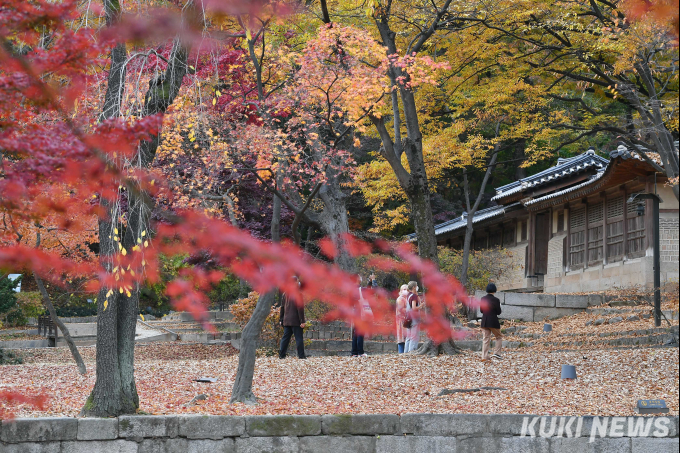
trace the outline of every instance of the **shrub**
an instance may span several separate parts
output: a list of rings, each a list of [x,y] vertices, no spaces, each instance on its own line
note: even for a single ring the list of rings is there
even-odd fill
[[[39,292],[22,292],[16,294],[17,304],[26,318],[37,318],[45,313],[45,308],[42,302],[41,296]]]
[[[483,250],[471,250],[469,255],[468,278],[466,286],[468,293],[472,293],[476,290],[483,290],[490,281],[496,281],[508,273],[515,269],[517,265],[513,264],[512,253],[506,249],[502,248],[494,248]],[[440,246],[438,250],[441,271],[451,275],[460,280],[461,276],[462,268],[463,251]]]
[[[235,320],[243,329],[250,319],[255,308],[259,297],[258,293],[253,291],[249,293],[247,297],[239,300],[230,306],[230,310],[234,317],[234,322]],[[282,330],[279,324],[279,309],[273,306],[270,312],[264,323],[260,337],[261,341],[277,341],[282,335]]]
[[[17,356],[14,352],[8,350],[4,350],[0,348],[0,365],[6,365],[4,364],[10,365],[19,364],[23,363],[21,356]]]
[[[22,325],[26,323],[26,320],[20,308],[17,304],[17,293],[14,291],[21,281],[21,277],[14,280],[5,277],[0,282],[0,320],[6,325]]]

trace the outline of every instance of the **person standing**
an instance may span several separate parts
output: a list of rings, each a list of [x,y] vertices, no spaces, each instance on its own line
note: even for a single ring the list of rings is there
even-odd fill
[[[303,330],[306,324],[305,319],[304,306],[300,306],[291,298],[283,293],[280,312],[280,324],[284,329],[284,333],[280,343],[279,358],[285,359],[291,338],[294,334],[296,342],[298,359],[306,359],[304,348]],[[298,279],[298,286],[300,284]]]
[[[408,292],[406,310],[406,321],[410,320],[411,327],[406,329],[405,337],[406,335],[404,351],[406,353],[416,350],[418,346],[419,340],[418,314],[421,307],[421,302],[418,293],[419,288],[417,282],[413,281],[410,281],[407,286]]]
[[[352,344],[351,357],[363,356],[361,357],[367,356],[364,350],[364,334],[357,330],[356,326],[352,325],[351,334],[352,332]],[[361,275],[357,275],[358,291],[358,300],[356,304],[356,308],[360,313],[362,320],[368,316],[372,316],[372,311],[368,302],[363,296],[362,287],[362,279]]]
[[[376,289],[378,286],[377,278],[376,277],[375,273],[371,273],[368,278],[367,287],[368,288],[372,289]]]
[[[408,285],[405,284],[401,286],[399,295],[396,301],[396,338],[399,354],[404,353],[405,349],[405,329],[404,323],[406,319],[406,312],[407,298],[409,294]]]
[[[494,283],[489,283],[486,289],[487,295],[481,298],[480,310],[483,314],[481,324],[483,334],[482,361],[487,361],[492,333],[495,338],[495,345],[492,357],[498,359],[503,359],[500,354],[503,337],[500,330],[500,323],[498,317],[502,312],[501,307],[500,300],[493,295],[498,291]]]

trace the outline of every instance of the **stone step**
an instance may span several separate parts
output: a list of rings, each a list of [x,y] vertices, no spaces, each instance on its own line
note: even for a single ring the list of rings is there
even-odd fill
[[[600,346],[633,347],[657,345],[663,345],[673,341],[677,346],[678,336],[676,333],[665,333],[656,335],[623,337],[615,338],[610,338],[588,342],[578,340],[562,342],[546,342],[540,343],[546,346],[557,347],[567,349],[585,345]]]
[[[161,320],[163,321],[186,322],[196,322],[192,314],[187,312],[175,312],[164,316]],[[231,312],[227,310],[223,311],[207,311],[207,319],[211,321],[215,321],[224,320],[229,321],[233,320],[233,316]]]

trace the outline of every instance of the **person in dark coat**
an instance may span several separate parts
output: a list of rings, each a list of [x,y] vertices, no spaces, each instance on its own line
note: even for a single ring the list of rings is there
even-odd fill
[[[500,301],[495,295],[497,289],[495,284],[489,283],[486,289],[487,295],[481,298],[480,309],[483,315],[482,317],[481,326],[483,334],[482,360],[487,362],[492,333],[495,337],[495,345],[492,357],[498,359],[502,358],[500,354],[502,343],[502,335],[500,329],[500,323],[498,317],[502,312]]]
[[[304,348],[303,330],[306,324],[305,319],[304,306],[298,306],[296,302],[283,293],[280,311],[280,324],[284,329],[284,333],[280,343],[279,358],[285,359],[291,338],[294,334],[296,342],[298,359],[306,359]]]

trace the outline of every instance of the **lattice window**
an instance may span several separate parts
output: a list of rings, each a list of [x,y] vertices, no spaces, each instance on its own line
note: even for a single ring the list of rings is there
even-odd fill
[[[624,198],[625,197],[621,196],[607,201],[607,219],[619,217],[623,217]]]
[[[583,228],[585,225],[585,207],[581,207],[572,211],[570,222],[570,229],[576,229]]]
[[[570,243],[569,250],[570,264],[572,267],[581,265],[585,262],[586,240],[585,233],[586,235],[586,216],[585,207],[583,207],[572,210],[570,217]]]
[[[607,244],[607,258],[609,262],[620,261],[624,254],[624,219],[623,215],[624,207],[624,197],[622,196],[607,200],[607,216],[606,220]]]
[[[627,255],[630,257],[643,256],[645,252],[645,216],[638,216],[635,211],[631,214],[628,214],[627,224],[628,222],[627,239]]]
[[[588,207],[588,261],[591,262],[602,260],[603,256],[603,228],[602,224],[604,213],[604,202],[598,202]]]

